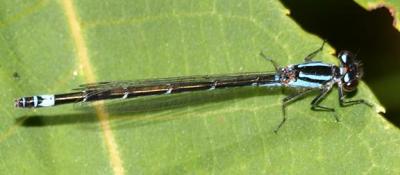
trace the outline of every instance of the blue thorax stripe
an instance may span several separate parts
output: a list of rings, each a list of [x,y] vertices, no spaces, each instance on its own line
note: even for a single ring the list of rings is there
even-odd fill
[[[301,72],[299,74],[300,79],[301,78],[305,78],[314,80],[318,80],[327,81],[332,79],[333,77],[330,75],[322,75],[308,74]]]
[[[307,67],[318,66],[331,67],[331,65],[325,63],[319,62],[311,62],[307,63],[299,64],[296,66],[299,68]]]

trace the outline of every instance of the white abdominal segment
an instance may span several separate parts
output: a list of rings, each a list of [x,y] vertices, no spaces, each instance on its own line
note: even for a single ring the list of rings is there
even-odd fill
[[[34,96],[38,98],[34,98],[34,101],[35,107],[45,107],[54,106],[55,102],[55,100],[54,95],[42,95],[38,96]],[[37,99],[41,99],[41,101],[39,100]]]

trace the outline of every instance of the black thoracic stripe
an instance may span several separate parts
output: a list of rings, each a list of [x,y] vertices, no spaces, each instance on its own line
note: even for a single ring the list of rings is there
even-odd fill
[[[315,65],[313,65],[312,63],[309,65],[297,65],[293,68],[296,70],[296,77],[301,80],[309,82],[320,83],[322,83],[321,84],[330,80],[333,78],[333,69],[335,69],[331,66]],[[326,79],[316,78],[314,77],[331,77],[330,79]]]
[[[304,65],[300,67],[298,64],[296,67],[295,65],[295,69],[299,71],[304,73],[305,74],[312,75],[316,75],[331,76],[332,75],[332,71],[333,67],[331,66],[313,65]]]

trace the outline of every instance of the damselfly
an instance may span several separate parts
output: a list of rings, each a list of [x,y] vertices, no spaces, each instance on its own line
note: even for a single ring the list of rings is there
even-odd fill
[[[286,114],[285,109],[288,104],[313,91],[319,91],[319,94],[315,97],[311,103],[311,109],[321,111],[333,111],[335,109],[319,105],[320,103],[336,83],[337,84],[339,93],[339,101],[341,106],[348,106],[356,104],[365,104],[371,107],[373,106],[363,99],[355,100],[345,100],[346,93],[355,90],[362,75],[362,67],[360,62],[356,60],[354,55],[347,51],[342,51],[337,55],[340,62],[339,66],[318,61],[311,60],[323,49],[325,41],[321,47],[304,58],[305,62],[281,67],[274,61],[268,58],[262,53],[259,54],[274,65],[275,72],[258,72],[220,75],[212,75],[180,77],[134,81],[125,81],[103,82],[82,85],[76,88],[74,92],[61,94],[42,95],[18,98],[15,102],[15,106],[21,108],[32,108],[47,107],[65,104],[81,102],[88,102],[120,98],[125,99],[143,96],[169,94],[205,90],[209,90],[247,86],[270,87],[282,87],[295,89],[296,93],[288,96],[282,100],[282,109],[283,117],[275,131],[276,133],[286,120]],[[335,116],[337,121],[339,119]]]

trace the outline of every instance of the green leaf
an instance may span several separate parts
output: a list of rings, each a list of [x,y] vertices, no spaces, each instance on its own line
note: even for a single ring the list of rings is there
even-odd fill
[[[165,96],[141,98],[127,101],[118,100],[90,106],[68,105],[44,109],[17,109],[13,107],[13,100],[21,96],[62,92],[66,92],[82,83],[98,81],[155,78],[192,75],[274,70],[272,66],[258,55],[262,51],[282,65],[302,62],[304,57],[321,45],[322,40],[304,31],[287,16],[288,12],[278,1],[241,1],[237,0],[203,1],[68,1],[37,0],[24,2],[2,1],[0,17],[0,74],[2,81],[0,129],[0,168],[3,174],[221,174],[399,174],[400,138],[399,131],[373,109],[360,105],[344,108],[339,108],[336,89],[323,101],[323,105],[335,107],[342,122],[336,123],[332,113],[310,111],[311,96],[290,105],[287,111],[288,120],[277,134],[272,133],[282,119],[281,100],[286,95],[276,91],[254,87],[190,93]],[[377,110],[381,107],[366,84],[361,83],[358,92],[353,98],[363,98],[375,104]],[[316,58],[327,62],[336,63],[332,48],[328,47]]]
[[[391,13],[393,17],[393,24],[399,31],[400,29],[400,15],[399,13],[400,1],[396,0],[387,0],[383,1],[371,0],[354,0],[362,6],[367,9],[373,9],[381,7],[385,7],[388,8]]]

